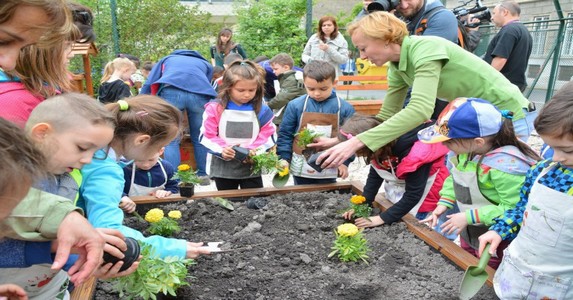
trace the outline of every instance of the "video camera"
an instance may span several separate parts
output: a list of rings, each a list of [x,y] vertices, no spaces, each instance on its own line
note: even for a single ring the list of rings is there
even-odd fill
[[[486,24],[490,22],[491,18],[491,14],[488,8],[481,3],[481,0],[475,0],[475,6],[471,8],[467,9],[465,6],[472,2],[474,0],[468,0],[467,2],[463,2],[463,4],[454,8],[452,11],[456,17],[462,22],[464,26],[471,27],[476,27],[482,23]],[[470,15],[468,14],[472,14],[472,18],[480,19],[480,23],[474,23],[468,24],[468,19],[463,17]]]

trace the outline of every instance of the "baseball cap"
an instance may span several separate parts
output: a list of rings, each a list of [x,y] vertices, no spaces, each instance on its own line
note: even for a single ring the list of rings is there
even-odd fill
[[[502,126],[502,113],[492,104],[485,100],[477,98],[456,98],[447,105],[439,116],[435,125],[424,129],[418,132],[418,137],[421,142],[426,143],[437,143],[456,138],[474,138],[487,136],[497,134]]]

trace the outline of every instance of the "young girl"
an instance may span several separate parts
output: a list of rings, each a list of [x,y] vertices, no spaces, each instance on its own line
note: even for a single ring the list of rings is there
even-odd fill
[[[503,260],[494,277],[493,284],[496,294],[502,299],[573,299],[573,265],[569,262],[573,260],[572,246],[573,214],[573,122],[573,82],[569,82],[544,106],[534,124],[537,132],[546,143],[555,150],[552,159],[540,161],[528,172],[520,193],[520,200],[514,209],[507,210],[502,217],[498,218],[488,232],[479,238],[481,255],[486,244],[491,243],[489,253],[496,253],[498,246],[502,240],[513,240],[504,253]]]
[[[104,74],[101,80],[101,84],[98,91],[98,100],[103,103],[110,103],[131,96],[130,87],[126,82],[128,82],[137,69],[134,63],[127,58],[119,57],[121,58],[116,58],[112,61],[107,63],[104,70]]]
[[[247,55],[241,45],[232,41],[233,32],[229,28],[224,28],[218,33],[217,41],[215,45],[211,46],[210,50],[211,56],[211,61],[213,66],[217,66],[224,67],[224,61],[226,56],[232,53],[239,54],[243,59],[247,59]]]
[[[399,220],[409,212],[415,215],[418,219],[422,219],[435,208],[439,198],[439,193],[445,179],[449,173],[444,163],[445,156],[448,151],[446,147],[440,144],[426,144],[419,142],[416,135],[418,131],[433,124],[429,123],[421,125],[400,137],[395,141],[374,152],[368,151],[365,156],[370,162],[371,166],[363,193],[367,203],[372,206],[380,187],[384,184],[385,197],[395,204],[388,210],[368,219],[362,218],[355,219],[355,224],[360,227],[373,227],[385,224],[391,224]],[[351,138],[357,134],[379,125],[380,121],[374,117],[355,114],[344,123],[340,130],[339,139],[343,141]],[[346,219],[352,219],[353,211],[349,211],[343,214]]]
[[[511,119],[512,115],[509,111],[500,111],[490,103],[484,100],[475,98],[458,98],[448,104],[440,115],[435,126],[420,131],[418,135],[421,141],[427,143],[436,143],[441,142],[458,156],[449,160],[452,164],[451,174],[445,182],[440,194],[438,205],[431,216],[422,221],[435,226],[440,215],[457,203],[461,212],[447,216],[450,219],[440,226],[446,233],[459,232],[461,247],[470,253],[477,256],[478,242],[477,237],[487,231],[487,226],[493,223],[493,219],[503,214],[505,210],[515,207],[519,199],[519,190],[524,181],[527,170],[540,158],[529,146],[517,139]],[[489,265],[495,268],[499,265],[502,255],[501,251],[507,244],[498,249],[497,257],[490,258]]]
[[[210,165],[210,175],[215,181],[218,190],[225,190],[242,188],[258,188],[263,187],[261,174],[252,174],[251,170],[252,164],[234,159],[236,152],[232,147],[237,145],[250,150],[257,150],[266,151],[276,144],[276,126],[272,123],[273,111],[263,103],[264,77],[264,71],[255,63],[248,61],[238,61],[231,64],[224,74],[218,100],[206,104],[200,138],[201,143],[211,151],[207,160]]]
[[[201,254],[207,254],[211,252],[203,248],[198,248],[203,243],[191,243],[184,240],[166,238],[159,236],[144,237],[140,232],[122,225],[124,215],[119,206],[124,186],[124,174],[119,162],[122,157],[128,160],[143,160],[156,153],[178,135],[181,118],[180,111],[157,96],[140,95],[135,97],[105,105],[115,119],[116,125],[114,136],[108,147],[97,151],[91,163],[84,166],[81,171],[83,178],[78,205],[85,210],[88,219],[94,227],[118,229],[126,236],[150,244],[160,257],[172,256],[194,258]]]

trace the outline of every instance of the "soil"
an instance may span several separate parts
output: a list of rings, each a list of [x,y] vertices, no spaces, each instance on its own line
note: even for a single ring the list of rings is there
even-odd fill
[[[187,204],[177,203],[155,206],[167,210],[180,209],[183,214],[182,223],[184,230],[176,237],[196,241],[224,241],[224,249],[240,249],[236,251],[213,254],[198,258],[196,265],[190,267],[190,286],[179,289],[177,299],[362,299],[457,299],[459,286],[464,272],[407,230],[403,222],[364,230],[364,234],[370,248],[368,263],[343,263],[335,258],[327,258],[335,237],[333,230],[345,221],[339,215],[348,205],[350,195],[338,192],[313,192],[309,193],[296,193],[267,197],[268,204],[261,209],[250,209],[242,202],[234,202],[235,210],[229,211],[216,204],[212,199],[201,199]],[[111,291],[110,283],[100,282],[94,299],[119,299],[118,294]],[[492,288],[485,285],[473,299],[497,299]],[[146,226],[134,218],[129,218],[125,221],[131,226],[143,230]]]

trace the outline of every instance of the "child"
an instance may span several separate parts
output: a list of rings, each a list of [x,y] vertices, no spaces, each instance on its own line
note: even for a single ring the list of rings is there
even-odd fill
[[[222,80],[223,74],[225,70],[223,67],[219,66],[214,66],[213,69],[213,75],[211,80],[211,84],[214,89],[218,92],[218,86],[221,84]]]
[[[112,61],[107,63],[104,70],[104,74],[101,80],[101,84],[98,91],[98,100],[103,103],[111,103],[124,98],[131,96],[130,87],[126,82],[128,82],[137,69],[134,63],[127,58],[123,58],[116,58]]]
[[[200,138],[201,143],[209,149],[210,175],[214,179],[218,190],[238,189],[263,187],[261,174],[252,174],[250,163],[234,159],[236,151],[232,147],[236,145],[251,150],[267,151],[276,144],[276,127],[272,122],[273,114],[269,107],[263,103],[264,75],[263,70],[256,64],[246,60],[233,62],[224,73],[222,84],[220,88],[219,99],[206,104]]]
[[[493,223],[493,219],[503,214],[505,210],[513,208],[519,199],[519,189],[525,178],[525,173],[540,158],[531,148],[516,137],[511,119],[512,113],[508,111],[500,111],[490,103],[484,100],[475,98],[458,98],[448,104],[440,115],[435,126],[420,131],[418,135],[421,141],[427,143],[436,143],[441,142],[458,156],[450,159],[452,164],[451,175],[446,180],[440,193],[440,199],[437,207],[431,215],[423,221],[435,226],[439,217],[456,202],[461,211],[448,216],[449,220],[440,226],[445,233],[459,232],[461,247],[477,257],[478,242],[477,238],[487,230],[487,226]],[[502,253],[500,248],[498,256],[490,258],[489,265],[495,268],[500,264]]]
[[[353,75],[355,74],[356,66],[355,60],[354,60],[352,51],[348,51],[348,57],[346,62],[340,66],[343,75]],[[343,81],[344,85],[348,85],[352,84],[352,81]]]
[[[135,160],[123,168],[125,183],[123,191],[123,196],[120,202],[120,207],[124,212],[129,213],[135,212],[136,204],[128,197],[133,196],[154,196],[158,198],[164,198],[172,194],[179,192],[178,181],[172,178],[175,172],[174,167],[167,161],[160,158],[164,151],[163,147],[159,152],[152,155],[149,158],[141,160]]]
[[[343,122],[355,113],[353,106],[339,97],[333,89],[335,84],[336,74],[335,68],[327,62],[318,60],[313,60],[306,65],[303,70],[304,84],[307,92],[307,96],[302,96],[290,102],[285,111],[279,131],[279,138],[277,144],[277,154],[283,159],[290,162],[290,171],[293,176],[295,185],[306,184],[335,183],[337,176],[345,178],[349,175],[347,167],[351,160],[347,161],[338,168],[326,169],[319,172],[308,165],[306,159],[302,154],[302,150],[297,144],[298,138],[297,134],[306,128],[327,138],[336,137]]]
[[[573,188],[573,118],[573,82],[569,82],[546,104],[535,121],[535,129],[545,143],[555,149],[552,159],[541,161],[528,171],[524,184],[521,188],[520,199],[515,208],[508,210],[500,217],[496,219],[488,232],[480,237],[480,255],[487,243],[491,244],[489,252],[495,254],[501,241],[513,240],[504,253],[504,258],[495,275],[493,283],[496,294],[502,299],[573,299],[573,291],[571,285],[573,278],[572,250]]]
[[[293,70],[294,65],[294,61],[290,55],[286,53],[279,53],[270,60],[270,64],[274,74],[278,77],[278,81],[279,85],[278,92],[275,97],[267,101],[267,105],[274,111],[275,116],[273,123],[278,126],[281,122],[285,108],[290,101],[300,96],[304,95],[306,91],[302,82],[302,72]]]
[[[371,165],[363,193],[367,203],[371,206],[380,188],[384,182],[385,198],[394,203],[392,207],[376,216],[368,218],[357,218],[354,223],[359,227],[373,227],[385,224],[391,224],[399,220],[410,211],[420,220],[424,219],[427,213],[434,210],[439,198],[439,193],[444,181],[449,173],[445,165],[445,156],[449,149],[441,144],[425,144],[418,141],[417,132],[433,124],[429,122],[419,126],[400,137],[395,141],[388,144],[375,152],[367,150],[366,156]],[[339,133],[339,138],[342,142],[362,132],[379,125],[381,122],[373,116],[367,116],[355,114],[343,124]],[[343,216],[347,219],[352,219],[353,211],[347,211]]]
[[[119,206],[125,183],[123,170],[119,163],[121,157],[130,160],[143,160],[157,153],[179,134],[179,127],[181,120],[181,115],[179,110],[157,96],[139,95],[128,99],[105,105],[114,117],[116,124],[114,135],[108,147],[97,151],[91,163],[84,166],[81,171],[83,177],[78,204],[86,213],[88,219],[94,227],[118,229],[126,236],[150,244],[159,257],[175,256],[181,258],[194,258],[201,254],[211,253],[206,249],[200,247],[203,243],[191,243],[184,240],[166,238],[159,236],[144,237],[141,232],[122,225],[124,215]]]

